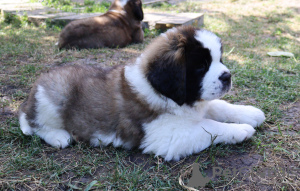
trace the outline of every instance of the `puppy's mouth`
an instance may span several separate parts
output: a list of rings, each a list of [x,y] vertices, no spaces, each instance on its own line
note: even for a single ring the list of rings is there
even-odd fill
[[[229,72],[223,72],[219,78],[220,81],[222,85],[221,92],[221,94],[225,94],[226,93],[230,90],[232,82],[231,79],[231,73]]]
[[[225,94],[230,91],[232,84],[231,86],[231,81],[227,84],[223,84],[222,90],[222,94]]]
[[[214,88],[215,91],[212,91],[210,97],[211,95],[211,99],[208,100],[217,99],[223,97],[224,95],[230,91],[232,84],[231,80],[229,80],[225,82],[221,82],[221,84],[218,84],[220,85]]]

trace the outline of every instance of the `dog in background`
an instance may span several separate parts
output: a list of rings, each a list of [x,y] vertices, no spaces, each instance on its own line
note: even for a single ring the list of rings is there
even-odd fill
[[[83,19],[78,20],[70,22],[61,32],[59,37],[58,46],[61,49],[65,48],[68,49],[73,48],[82,49],[86,48],[119,47],[123,47],[131,43],[139,43],[143,42],[144,35],[141,22],[143,19],[142,0],[115,0],[110,7],[108,11],[104,14],[100,16]]]
[[[108,69],[88,66],[65,66],[42,75],[33,86],[28,99],[21,106],[19,115],[20,127],[24,134],[29,135],[35,134],[44,139],[46,143],[58,148],[66,148],[73,140],[87,142],[93,146],[98,146],[111,144],[117,147],[121,146],[128,149],[135,148],[142,149],[144,153],[153,153],[161,156],[168,160],[178,160],[183,157],[202,151],[213,143],[237,143],[249,138],[254,134],[256,127],[262,124],[265,118],[264,113],[260,110],[252,106],[234,105],[218,99],[231,89],[231,75],[229,70],[222,62],[222,46],[220,38],[208,31],[185,26],[171,29],[157,37],[136,60],[134,64],[116,66]]]

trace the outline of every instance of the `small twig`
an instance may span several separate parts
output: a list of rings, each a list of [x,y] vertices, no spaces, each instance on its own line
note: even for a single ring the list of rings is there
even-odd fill
[[[227,54],[226,52],[226,56],[230,55],[232,53],[235,48],[234,46]]]

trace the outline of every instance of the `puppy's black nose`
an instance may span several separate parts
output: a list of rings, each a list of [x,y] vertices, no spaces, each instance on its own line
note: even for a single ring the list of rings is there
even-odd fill
[[[224,84],[229,84],[231,80],[231,74],[228,72],[224,72],[219,78],[220,81]]]

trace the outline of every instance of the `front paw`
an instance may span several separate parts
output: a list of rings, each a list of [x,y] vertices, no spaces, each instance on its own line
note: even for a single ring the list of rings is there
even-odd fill
[[[251,126],[247,124],[235,124],[236,126],[228,131],[226,135],[225,141],[223,142],[233,144],[241,142],[252,137],[255,132],[255,129]]]
[[[259,109],[252,106],[243,106],[239,109],[241,110],[237,112],[237,122],[241,124],[248,124],[252,126],[253,127],[257,127],[261,125],[264,121],[265,120],[265,116],[263,112]]]

